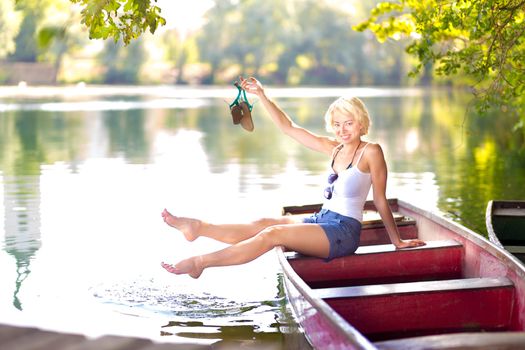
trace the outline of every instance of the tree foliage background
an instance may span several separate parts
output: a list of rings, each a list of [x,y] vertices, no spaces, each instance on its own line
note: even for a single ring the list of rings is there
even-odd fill
[[[9,26],[0,44],[6,48],[1,54],[0,59],[9,62],[49,62],[57,67],[57,82],[72,82],[82,80],[88,82],[131,82],[166,82],[166,74],[161,73],[168,64],[173,83],[203,83],[213,84],[229,82],[238,74],[257,74],[269,82],[292,85],[301,84],[373,85],[377,84],[398,86],[407,84],[406,73],[412,64],[401,46],[391,43],[381,45],[369,34],[363,35],[352,30],[352,25],[358,24],[375,4],[374,0],[357,1],[350,7],[340,6],[351,2],[335,0],[292,0],[284,2],[275,0],[215,0],[204,16],[204,24],[191,30],[178,28],[177,23],[166,21],[172,14],[167,10],[162,12],[162,6],[169,5],[169,0],[75,0],[8,0],[0,18],[0,26]],[[126,54],[111,51],[127,51],[134,41],[142,41],[143,61],[128,69],[120,69],[124,63],[115,63],[108,66],[104,55],[112,55],[118,60],[125,60]],[[89,58],[93,59],[89,66],[85,63]],[[122,73],[110,72],[119,68]]]
[[[381,42],[391,39],[406,37],[409,41],[405,51],[418,58],[418,63],[411,72],[412,76],[419,73],[424,67],[432,67],[437,76],[456,77],[465,77],[477,98],[477,109],[482,112],[492,108],[497,108],[503,113],[510,113],[521,117],[516,129],[524,129],[525,101],[524,93],[525,83],[525,0],[471,0],[451,1],[429,0],[399,0],[391,2],[381,2],[371,12],[370,18],[354,28],[360,31],[371,30]]]

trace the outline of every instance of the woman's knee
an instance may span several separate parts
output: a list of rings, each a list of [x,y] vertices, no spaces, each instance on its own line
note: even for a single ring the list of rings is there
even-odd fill
[[[266,247],[270,249],[276,246],[283,245],[284,241],[283,236],[284,238],[285,230],[286,230],[285,225],[273,225],[267,227],[261,231],[258,235],[259,239],[261,239],[263,243]]]

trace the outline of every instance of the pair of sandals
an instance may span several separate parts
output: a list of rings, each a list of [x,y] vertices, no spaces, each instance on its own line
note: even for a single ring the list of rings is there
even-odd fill
[[[234,82],[234,86],[236,86],[238,90],[238,94],[236,98],[229,106],[231,115],[233,120],[233,124],[236,125],[240,124],[244,129],[250,132],[254,131],[254,126],[251,114],[252,108],[253,110],[253,105],[249,103],[246,96],[246,92],[240,86],[238,82]]]

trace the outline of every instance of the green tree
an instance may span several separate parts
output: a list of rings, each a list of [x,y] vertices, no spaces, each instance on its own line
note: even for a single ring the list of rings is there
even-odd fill
[[[280,33],[286,19],[290,17],[286,3],[279,0],[268,0],[263,2],[256,0],[241,0],[235,9],[239,12],[234,25],[233,37],[226,51],[241,66],[240,73],[243,74],[249,73],[255,75],[260,75],[261,69],[266,65],[274,63],[275,58],[279,56],[285,49],[286,40]]]
[[[36,62],[38,54],[38,48],[36,44],[37,28],[39,22],[42,17],[38,10],[42,4],[38,1],[31,1],[17,2],[16,8],[21,14],[23,18],[17,35],[15,38],[15,49],[9,57],[9,59],[13,61]]]
[[[290,2],[285,2],[274,0],[262,2],[255,0],[243,0],[239,1],[225,0],[217,0],[212,8],[206,14],[206,22],[197,40],[201,59],[210,66],[210,73],[204,83],[214,83],[218,81],[218,74],[223,68],[232,67],[237,71],[228,74],[252,74],[259,75],[263,72],[267,75],[278,70],[277,58],[291,48],[287,47],[289,43],[288,29],[293,17],[290,12]]]
[[[224,53],[230,42],[235,27],[231,25],[232,19],[231,17],[236,5],[229,0],[216,0],[214,5],[206,14],[206,23],[197,39],[201,60],[209,65],[210,69],[208,76],[204,79],[204,83],[212,84],[216,82],[218,72],[224,59]]]
[[[233,74],[253,74],[265,77],[265,80],[289,84],[369,84],[373,83],[392,84],[400,83],[400,70],[406,63],[396,46],[377,49],[375,43],[364,35],[351,31],[353,17],[349,13],[325,1],[304,0],[259,2],[252,0],[243,0],[236,2],[229,0],[218,0],[215,6],[207,12],[207,22],[199,36],[200,59],[207,63],[210,68],[209,78],[204,83],[216,83],[219,72],[228,72],[231,77],[233,68]]]
[[[350,72],[356,65],[354,60],[362,56],[362,41],[351,32],[350,20],[347,14],[342,13],[338,8],[331,6],[324,2],[309,0],[300,3],[300,9],[298,13],[298,22],[301,29],[301,39],[299,49],[301,60],[297,63],[304,68],[304,75],[300,80],[305,83],[316,84],[324,81],[333,84],[348,84],[350,80]]]
[[[0,2],[0,59],[11,53],[15,50],[15,42],[14,40],[18,33],[20,27],[21,17],[19,13],[14,11],[14,0],[4,0]]]
[[[185,72],[187,64],[192,63],[196,61],[197,51],[195,40],[195,35],[175,29],[168,30],[162,36],[162,43],[166,53],[166,57],[169,62],[173,62],[175,70],[175,77],[173,81],[174,84],[184,84],[188,83],[185,77]]]
[[[406,50],[420,61],[411,74],[416,75],[426,66],[431,65],[438,76],[455,77],[464,76],[476,95],[480,111],[485,111],[494,106],[499,107],[501,112],[521,115],[521,120],[515,127],[525,132],[525,64],[523,60],[525,56],[525,0],[487,0],[483,1],[475,0],[448,1],[430,0],[418,1],[414,0],[399,0],[391,2],[382,2],[372,11],[369,18],[354,28],[361,31],[369,29],[375,34],[378,40],[383,42],[389,38],[398,39],[404,36],[410,40]]]
[[[15,49],[8,57],[11,61],[34,62],[39,61],[39,56],[46,51],[39,44],[39,33],[50,13],[60,1],[54,0],[17,0],[15,8],[16,9],[15,16],[22,17],[19,29],[11,26],[11,30],[15,29],[19,30],[15,39]],[[62,2],[61,11],[67,10]]]
[[[46,14],[38,31],[38,46],[41,52],[39,56],[39,60],[49,62],[53,64],[57,75],[60,73],[62,62],[66,55],[71,54],[80,49],[86,42],[79,21],[79,14],[73,10],[71,3],[67,0],[55,0],[46,10]],[[57,76],[54,81],[58,81]]]
[[[101,54],[101,60],[104,67],[106,67],[106,71],[103,78],[103,82],[110,84],[125,83],[130,84],[139,82],[139,78],[140,70],[145,60],[145,52],[143,42],[142,40],[136,40],[125,47],[121,41],[116,43],[111,41],[105,43],[104,49]]]

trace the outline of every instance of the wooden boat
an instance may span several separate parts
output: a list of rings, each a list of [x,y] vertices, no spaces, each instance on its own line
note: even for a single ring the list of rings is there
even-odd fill
[[[486,213],[486,225],[490,241],[499,246],[507,250],[523,262],[525,262],[525,201],[509,200],[494,200],[488,202]]]
[[[389,203],[395,215],[402,238],[407,239],[419,237],[427,242],[426,246],[398,251],[389,241],[385,229],[380,220],[367,220],[368,213],[374,210],[373,203],[367,202],[360,247],[353,255],[326,262],[322,259],[304,256],[294,252],[286,251],[281,247],[276,248],[283,271],[287,293],[295,314],[312,346],[316,349],[464,349],[525,349],[525,268],[510,254],[469,229],[440,216],[394,198]],[[320,205],[284,207],[284,214],[299,215],[319,210]]]

